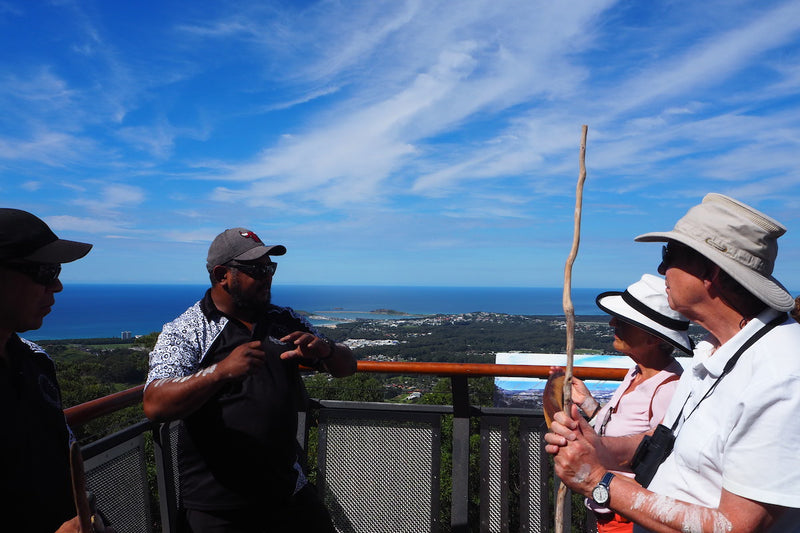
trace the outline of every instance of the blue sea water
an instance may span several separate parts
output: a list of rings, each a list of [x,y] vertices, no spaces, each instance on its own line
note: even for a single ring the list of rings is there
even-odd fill
[[[389,309],[413,315],[454,314],[482,311],[523,315],[563,315],[561,288],[422,287],[274,285],[272,302],[314,314],[313,323],[322,324],[357,318],[387,318],[391,317],[370,312],[379,309]],[[160,331],[164,323],[169,322],[203,296],[207,286],[196,285],[133,285],[67,284],[63,292],[56,295],[56,303],[39,330],[26,332],[22,335],[30,340],[119,337],[124,330],[139,335]],[[601,289],[576,288],[570,291],[576,315],[602,315],[593,301]]]

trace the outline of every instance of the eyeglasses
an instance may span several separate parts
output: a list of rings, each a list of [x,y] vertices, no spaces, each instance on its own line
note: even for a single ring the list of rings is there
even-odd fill
[[[4,263],[5,267],[29,276],[36,283],[47,286],[51,284],[57,280],[61,271],[61,264],[55,263],[51,264],[33,263]]]
[[[225,265],[243,272],[254,279],[261,280],[274,275],[277,268],[277,263],[275,262],[261,263],[249,264],[234,262],[230,262]]]

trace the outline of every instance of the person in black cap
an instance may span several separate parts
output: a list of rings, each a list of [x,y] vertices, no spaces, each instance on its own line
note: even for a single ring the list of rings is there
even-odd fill
[[[556,412],[550,433],[545,434],[546,450],[554,456],[556,474],[570,487],[635,522],[634,533],[646,531],[776,533],[800,532],[800,455],[797,451],[800,427],[795,421],[800,408],[800,324],[788,315],[796,301],[773,275],[778,249],[777,240],[787,229],[776,220],[732,198],[711,192],[679,219],[672,231],[647,233],[635,239],[644,242],[665,242],[659,272],[666,276],[666,290],[670,307],[709,332],[696,346],[690,368],[684,372],[662,423],[651,434],[622,437],[598,437],[584,421]],[[613,473],[621,464],[632,467],[641,486]]]
[[[268,532],[300,531],[335,532],[326,508],[299,466],[296,437],[298,409],[305,395],[298,368],[299,364],[326,370],[336,377],[354,374],[357,365],[350,349],[325,338],[306,320],[291,309],[271,304],[271,283],[278,265],[270,257],[287,253],[283,245],[265,245],[254,232],[244,228],[232,228],[218,235],[210,245],[206,265],[212,285],[202,299],[171,323],[165,325],[150,356],[150,368],[144,393],[144,410],[149,419],[160,422],[180,420],[178,439],[178,466],[181,499],[186,524],[192,532],[215,531]]]
[[[78,531],[78,526],[70,482],[69,447],[74,438],[63,414],[60,391],[52,361],[41,347],[20,337],[18,333],[40,328],[55,302],[55,294],[63,289],[59,276],[62,263],[72,262],[86,255],[91,248],[90,244],[59,239],[43,221],[30,213],[18,209],[0,208],[0,425],[4,432],[0,442],[0,504],[6,517],[16,516],[25,524],[23,531],[44,533]]]

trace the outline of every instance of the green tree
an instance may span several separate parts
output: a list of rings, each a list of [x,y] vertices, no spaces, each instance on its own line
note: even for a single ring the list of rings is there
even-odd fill
[[[153,349],[157,340],[158,336],[161,332],[152,332],[148,334],[140,336],[133,340],[133,344],[145,348],[149,351]]]
[[[382,382],[373,375],[365,374],[357,374],[343,378],[333,378],[327,374],[320,373],[305,377],[305,383],[308,394],[311,398],[361,402],[379,402],[384,400],[384,387]]]

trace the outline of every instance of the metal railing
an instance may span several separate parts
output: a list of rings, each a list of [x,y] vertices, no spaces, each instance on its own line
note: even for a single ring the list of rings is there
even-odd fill
[[[341,533],[492,532],[546,533],[553,530],[551,514],[554,485],[550,462],[542,447],[546,426],[540,409],[500,408],[470,405],[468,379],[482,376],[547,378],[550,366],[441,363],[414,363],[358,361],[358,372],[409,375],[436,375],[451,379],[452,405],[429,405],[311,400],[299,417],[298,441],[307,454],[309,469]],[[83,447],[88,488],[96,494],[98,505],[121,533],[176,532],[180,497],[176,461],[175,425],[155,425],[146,420]],[[64,410],[69,423],[74,427],[142,401],[143,385]],[[575,368],[575,376],[584,379],[622,380],[625,369]],[[156,469],[157,501],[152,501],[147,475],[148,466]]]

